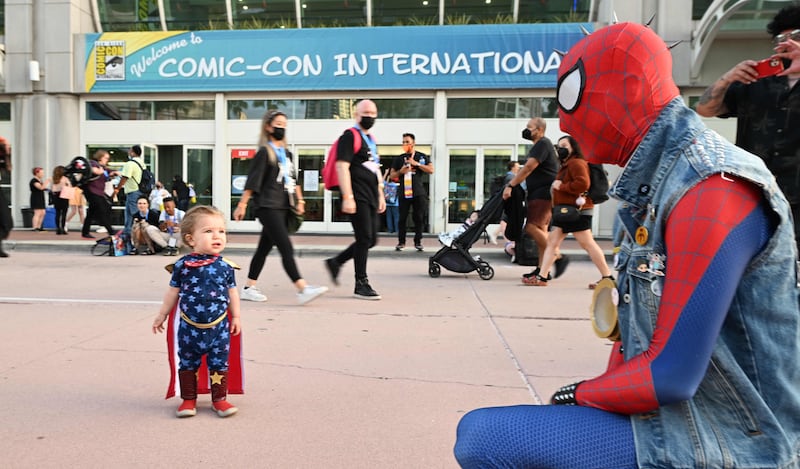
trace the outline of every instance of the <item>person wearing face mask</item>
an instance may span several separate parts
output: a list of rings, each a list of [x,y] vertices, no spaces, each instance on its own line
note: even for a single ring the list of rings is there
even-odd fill
[[[578,206],[580,213],[580,217],[577,221],[570,223],[561,223],[554,220],[548,236],[548,243],[540,267],[540,273],[530,277],[523,277],[523,284],[537,286],[547,286],[550,275],[550,270],[554,263],[560,247],[567,235],[571,232],[579,244],[588,254],[590,258],[600,272],[602,278],[613,278],[602,249],[593,238],[591,230],[594,203],[586,193],[590,185],[589,167],[577,142],[572,136],[564,136],[559,139],[556,149],[561,166],[552,185],[552,200],[553,206],[564,204]]]
[[[545,135],[546,123],[544,119],[540,117],[531,118],[522,133],[522,139],[533,141],[533,145],[528,153],[526,162],[506,186],[503,192],[503,199],[509,199],[513,188],[525,181],[527,188],[527,217],[525,225],[525,233],[536,242],[538,253],[538,264],[541,265],[547,245],[548,235],[548,227],[550,222],[552,209],[550,189],[558,170],[558,163],[553,144]],[[563,254],[556,262],[555,276],[558,277],[566,267],[568,260]],[[541,269],[538,267],[531,272],[522,277],[532,277],[540,273]]]
[[[391,179],[397,178],[400,182],[400,192],[398,196],[399,204],[398,243],[395,249],[399,251],[404,250],[406,239],[406,228],[409,211],[413,208],[413,219],[415,232],[414,239],[414,245],[417,251],[423,251],[422,240],[424,220],[428,205],[428,197],[423,184],[423,175],[434,173],[434,167],[428,156],[415,150],[415,136],[411,133],[403,133],[402,142],[404,154],[394,159],[389,177]]]
[[[777,180],[778,185],[788,198],[793,214],[796,239],[800,242],[800,132],[796,132],[796,123],[800,118],[800,90],[797,85],[800,74],[797,61],[793,59],[794,41],[800,40],[800,4],[796,3],[781,9],[767,26],[767,32],[771,35],[776,55],[784,61],[785,72],[778,75],[759,78],[755,68],[757,61],[745,60],[736,65],[705,90],[696,106],[697,113],[705,117],[737,118],[737,128],[736,145],[762,158]]]
[[[305,202],[301,188],[296,184],[292,153],[286,149],[286,135],[287,117],[282,111],[270,110],[263,116],[259,144],[259,148],[253,159],[242,196],[233,214],[234,220],[241,221],[244,217],[249,201],[253,199],[255,216],[262,223],[262,230],[256,250],[251,260],[247,279],[241,294],[241,300],[262,302],[268,299],[256,286],[267,257],[273,246],[277,247],[282,259],[283,268],[297,290],[297,299],[299,304],[306,304],[328,291],[328,287],[309,285],[299,272],[294,257],[294,250],[288,233],[287,220],[291,206],[301,215],[305,210]]]
[[[354,132],[348,129],[341,135],[337,143],[337,159],[336,166],[341,196],[342,212],[349,215],[354,232],[354,242],[334,257],[325,260],[325,266],[334,284],[338,285],[338,276],[342,265],[351,259],[354,261],[355,284],[354,297],[366,300],[380,300],[381,296],[370,285],[367,275],[367,262],[369,249],[375,245],[380,224],[380,215],[387,208],[383,192],[383,179],[380,168],[380,158],[377,151],[377,145],[370,131],[374,124],[378,113],[376,104],[370,100],[362,100],[357,103],[354,115],[356,124],[353,128],[357,130],[361,138],[360,148],[355,152]]]

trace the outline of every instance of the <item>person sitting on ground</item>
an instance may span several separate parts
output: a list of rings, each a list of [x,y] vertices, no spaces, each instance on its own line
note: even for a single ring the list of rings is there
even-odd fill
[[[158,226],[159,222],[159,212],[150,208],[148,199],[146,195],[140,194],[137,201],[137,211],[133,214],[132,236],[131,240],[133,248],[130,254],[134,254],[151,255],[155,253],[154,245],[146,231],[147,227],[152,226]]]
[[[441,243],[446,246],[451,247],[454,240],[456,239],[478,220],[480,210],[473,210],[470,214],[460,226],[449,232],[444,232],[439,234],[438,238]]]
[[[183,219],[185,212],[176,208],[175,202],[173,198],[168,197],[163,200],[164,205],[164,209],[160,214],[157,226],[150,226],[146,227],[146,232],[149,238],[158,246],[162,249],[164,255],[177,255],[182,244],[181,240],[180,223]]]

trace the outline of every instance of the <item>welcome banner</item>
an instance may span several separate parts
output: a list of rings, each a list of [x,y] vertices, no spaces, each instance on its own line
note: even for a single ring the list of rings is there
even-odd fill
[[[85,34],[86,56],[84,76],[85,91],[93,93],[132,92],[367,90],[524,88],[554,88],[560,57],[556,50],[566,51],[583,36],[579,23],[556,24],[486,25],[338,28],[321,29],[146,32]],[[581,24],[590,31],[592,24]]]

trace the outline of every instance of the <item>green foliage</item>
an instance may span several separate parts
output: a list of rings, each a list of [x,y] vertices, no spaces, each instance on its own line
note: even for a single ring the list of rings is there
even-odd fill
[[[481,24],[514,24],[514,19],[513,15],[509,14],[498,14],[493,18],[482,18],[480,21]]]
[[[450,25],[459,25],[470,24],[472,19],[471,15],[462,14],[460,15],[447,15],[445,19],[445,24]]]

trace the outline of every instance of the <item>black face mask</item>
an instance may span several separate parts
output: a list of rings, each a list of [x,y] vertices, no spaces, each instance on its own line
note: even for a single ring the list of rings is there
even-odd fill
[[[569,156],[569,151],[567,148],[561,147],[556,147],[556,151],[557,153],[558,159],[563,161],[565,159]]]
[[[283,140],[285,136],[285,132],[287,130],[284,128],[274,127],[271,133],[271,135],[277,140]]]
[[[374,125],[376,118],[369,116],[362,116],[360,120],[360,124],[361,128],[365,130],[369,130]]]
[[[530,129],[526,128],[522,131],[522,138],[526,140],[531,140],[532,138],[532,133]]]

